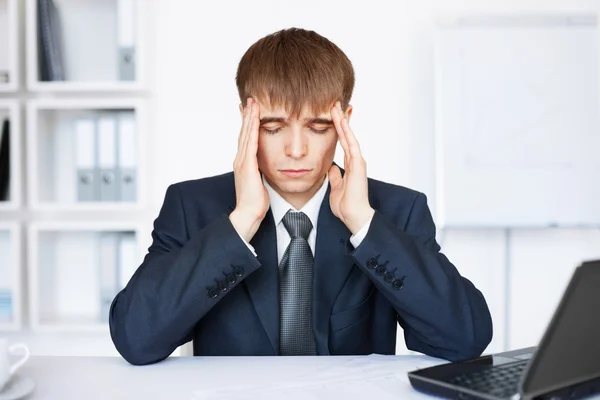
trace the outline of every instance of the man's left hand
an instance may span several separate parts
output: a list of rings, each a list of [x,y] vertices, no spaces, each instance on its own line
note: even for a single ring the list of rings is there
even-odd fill
[[[328,175],[331,184],[330,203],[331,209],[334,215],[341,220],[354,235],[371,219],[375,211],[370,205],[368,198],[368,183],[366,169],[366,162],[362,156],[358,142],[348,123],[348,119],[343,112],[339,100],[331,109],[331,113],[338,136],[339,141],[344,151],[344,167],[345,173],[343,177],[339,168],[335,165],[330,168]]]

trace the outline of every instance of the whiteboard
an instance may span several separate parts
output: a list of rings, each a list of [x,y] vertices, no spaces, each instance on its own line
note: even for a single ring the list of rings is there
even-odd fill
[[[472,18],[436,28],[435,53],[435,81],[436,191],[438,221],[443,226],[521,227],[591,225],[600,224],[600,132],[598,90],[598,33],[596,17],[503,17]]]

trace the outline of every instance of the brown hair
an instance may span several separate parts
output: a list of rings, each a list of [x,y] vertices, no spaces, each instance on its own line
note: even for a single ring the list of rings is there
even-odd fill
[[[259,40],[250,47],[243,56],[238,66],[236,82],[241,102],[244,106],[247,98],[252,97],[262,103],[268,104],[272,107],[284,107],[288,113],[298,116],[304,105],[314,114],[326,112],[335,101],[340,101],[343,109],[347,108],[351,98],[354,86],[354,71],[350,60],[334,43],[313,31],[296,28],[290,28],[273,33]]]

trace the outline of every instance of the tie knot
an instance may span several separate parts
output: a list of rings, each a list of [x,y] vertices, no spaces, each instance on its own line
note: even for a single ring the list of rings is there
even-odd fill
[[[283,217],[282,221],[286,229],[292,238],[296,237],[300,237],[307,240],[312,228],[312,224],[310,220],[307,215],[302,212],[297,212],[290,210]]]

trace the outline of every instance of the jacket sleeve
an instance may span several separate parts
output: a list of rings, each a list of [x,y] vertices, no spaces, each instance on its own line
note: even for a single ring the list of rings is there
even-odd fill
[[[372,280],[380,292],[391,302],[397,312],[399,324],[403,327],[407,348],[432,356],[454,361],[465,360],[479,356],[492,340],[492,321],[484,296],[470,281],[462,277],[454,266],[441,251],[435,239],[435,226],[424,194],[419,193],[415,198],[404,230],[376,210],[366,237],[352,253],[355,262]]]
[[[167,190],[163,206],[154,224],[152,235],[153,241],[143,261],[126,286],[115,298],[111,305],[109,318],[110,334],[117,350],[130,363],[136,365],[150,364],[165,359],[179,346],[192,340],[195,326],[202,317],[247,276],[260,267],[260,262],[252,254],[230,222],[227,215],[221,215],[197,232],[188,233],[180,191],[176,185],[172,185]]]

